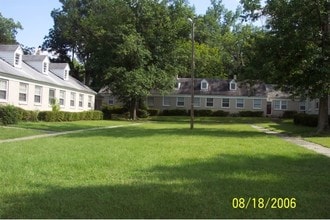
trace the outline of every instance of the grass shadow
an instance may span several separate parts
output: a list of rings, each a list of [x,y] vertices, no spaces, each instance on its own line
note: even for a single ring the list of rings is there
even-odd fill
[[[175,166],[155,166],[148,169],[136,170],[130,183],[66,187],[43,185],[31,185],[44,189],[37,193],[25,193],[6,196],[2,198],[4,204],[1,208],[0,218],[326,218],[330,217],[329,202],[329,158],[311,155],[302,155],[294,158],[279,156],[259,155],[253,156],[223,154],[207,160],[186,160]],[[297,208],[281,209],[273,209],[269,207],[265,209],[251,207],[246,209],[233,209],[232,204],[232,199],[242,197],[265,198],[269,197],[296,198]]]

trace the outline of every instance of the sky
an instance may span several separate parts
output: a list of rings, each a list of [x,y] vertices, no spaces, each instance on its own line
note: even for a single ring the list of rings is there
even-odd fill
[[[50,15],[51,11],[56,8],[61,8],[61,3],[57,0],[0,0],[0,12],[4,18],[12,18],[15,22],[19,21],[23,27],[23,30],[18,30],[18,34],[16,35],[16,39],[19,43],[29,47],[34,47],[36,48],[42,44],[46,35],[48,35],[49,31],[53,26],[53,20]],[[195,6],[196,12],[198,14],[204,14],[210,5],[210,0],[189,0],[190,4]],[[222,0],[225,7],[231,10],[235,10],[239,3],[239,0]]]

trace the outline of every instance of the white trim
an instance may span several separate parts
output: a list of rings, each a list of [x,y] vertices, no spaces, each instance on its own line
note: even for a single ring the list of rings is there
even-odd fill
[[[213,108],[214,106],[214,100],[216,99],[207,97],[205,99],[205,107],[208,108]],[[207,102],[208,99],[212,99],[212,106],[211,106],[206,105],[208,104],[208,100]]]
[[[253,107],[252,105],[253,109],[257,109],[260,110],[258,109],[263,109],[262,106],[263,104],[262,99],[256,98],[254,98],[253,101]],[[260,100],[260,107],[255,107],[255,102],[256,100]]]
[[[176,98],[176,107],[185,107],[185,97],[180,97],[182,96]],[[183,100],[183,105],[178,105],[179,103],[179,98],[182,98]],[[181,100],[181,102],[182,102],[182,101]]]
[[[8,102],[9,87],[9,80],[4,79],[0,78],[0,83],[3,82],[5,82],[5,88],[4,90],[0,88],[2,90],[0,91],[5,91],[5,99],[2,99],[0,98],[1,103],[2,102]]]
[[[244,109],[245,107],[245,99],[241,98],[237,98],[239,99],[236,99],[236,109]],[[242,100],[244,102],[239,104],[243,104],[243,107],[238,107],[238,103],[239,105],[238,100]]]
[[[171,106],[170,100],[170,96],[161,96],[163,97],[162,102],[162,103],[164,107],[169,106]],[[167,101],[170,103],[166,104],[165,103],[165,98],[169,100]]]
[[[222,98],[221,103],[221,108],[228,109],[230,108],[230,98]],[[228,99],[228,107],[224,107],[223,105],[224,103],[224,99]]]

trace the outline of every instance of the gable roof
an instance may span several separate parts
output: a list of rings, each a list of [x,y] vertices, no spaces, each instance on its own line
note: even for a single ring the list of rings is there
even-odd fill
[[[18,47],[21,47],[18,45],[6,45],[0,44],[0,51],[10,51],[8,52],[13,51],[13,52],[16,51]]]
[[[210,79],[196,78],[194,81],[194,91],[195,95],[209,95],[232,96],[246,96],[263,97],[267,97],[266,84],[264,83],[260,83],[252,85],[242,82],[237,82],[237,90],[230,90],[230,82],[232,82],[232,79],[228,80],[218,79]],[[174,94],[191,94],[191,78],[178,78],[177,81],[180,85],[180,87],[172,92]],[[201,89],[201,83],[205,80],[208,84],[208,90]]]

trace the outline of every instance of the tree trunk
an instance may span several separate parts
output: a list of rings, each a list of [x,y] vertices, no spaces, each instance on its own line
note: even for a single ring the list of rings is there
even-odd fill
[[[137,120],[137,100],[134,98],[131,99],[130,110],[130,119],[135,120]]]
[[[321,133],[324,132],[329,129],[329,124],[328,107],[328,101],[329,99],[327,94],[325,97],[320,98],[319,105],[319,109],[318,124],[317,133]]]

